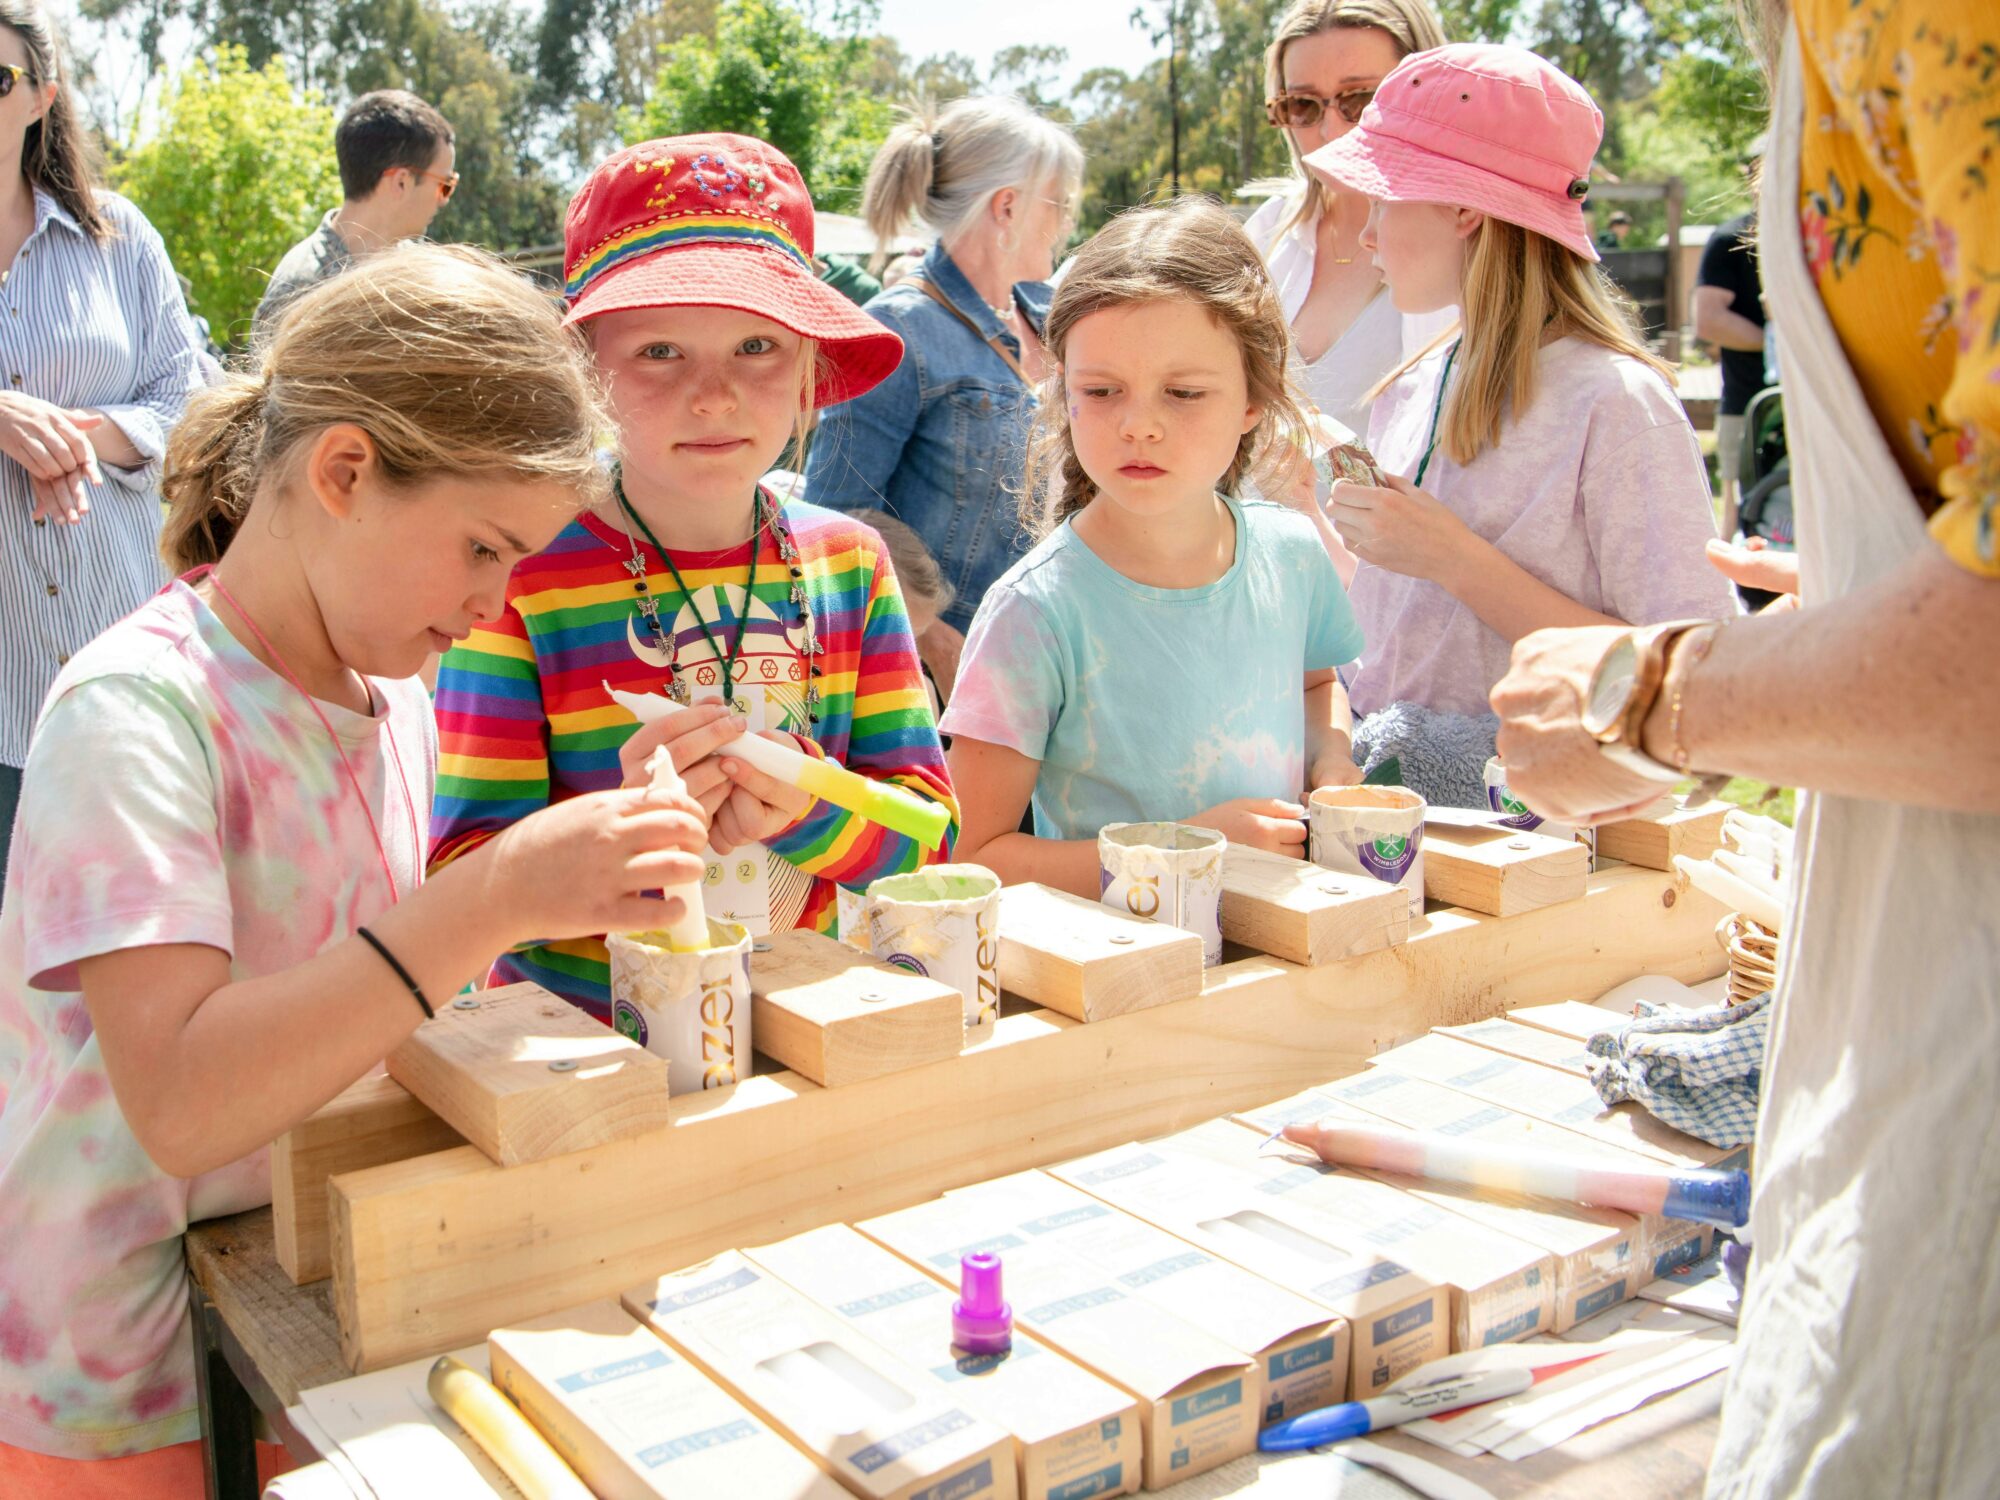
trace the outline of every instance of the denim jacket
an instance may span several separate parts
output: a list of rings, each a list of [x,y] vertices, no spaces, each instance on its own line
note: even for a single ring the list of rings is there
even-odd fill
[[[911,526],[931,550],[958,595],[943,619],[962,631],[967,628],[984,592],[1028,547],[1018,520],[1015,492],[1023,470],[1035,397],[982,338],[998,333],[1018,357],[1019,346],[939,243],[926,254],[919,273],[869,301],[865,310],[903,338],[906,352],[896,371],[867,394],[824,411],[808,460],[806,494],[812,503],[838,510],[881,508]],[[929,280],[982,331],[979,338],[913,282],[918,274]]]

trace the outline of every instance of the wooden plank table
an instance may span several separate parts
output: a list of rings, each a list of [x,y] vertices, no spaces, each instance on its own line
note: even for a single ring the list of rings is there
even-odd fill
[[[306,1389],[347,1378],[327,1282],[295,1286],[277,1261],[269,1208],[191,1226],[186,1239],[199,1352],[206,1336],[214,1352],[202,1359],[202,1431],[210,1461],[210,1500],[253,1500],[257,1493],[249,1413],[253,1405],[301,1462],[320,1456],[283,1416]],[[1487,1457],[1463,1459],[1413,1438],[1381,1433],[1370,1439],[1404,1449],[1480,1484],[1499,1500],[1531,1495],[1550,1500],[1689,1500],[1700,1495],[1715,1437],[1723,1380],[1718,1374],[1518,1463]]]

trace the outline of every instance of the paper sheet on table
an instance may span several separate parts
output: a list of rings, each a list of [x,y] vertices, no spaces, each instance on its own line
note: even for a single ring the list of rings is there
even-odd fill
[[[1710,1319],[1648,1302],[1631,1302],[1578,1326],[1564,1337],[1465,1352],[1422,1367],[1427,1378],[1465,1370],[1527,1367],[1535,1373],[1535,1386],[1521,1395],[1404,1425],[1400,1430],[1465,1457],[1505,1448],[1507,1457],[1522,1458],[1725,1366],[1734,1332]]]
[[[1318,1452],[1281,1454],[1253,1453],[1171,1487],[1176,1500],[1411,1500],[1494,1500],[1489,1491],[1420,1458],[1358,1438]]]
[[[435,1359],[425,1358],[303,1392],[301,1403],[368,1487],[357,1494],[377,1500],[439,1500],[444,1497],[497,1495],[505,1500],[523,1500],[521,1493],[429,1397],[426,1380]],[[454,1356],[484,1376],[490,1372],[485,1344],[456,1351]]]
[[[321,1455],[321,1463],[308,1466],[310,1470],[331,1472],[340,1500],[378,1500],[372,1489],[339,1450],[338,1445],[301,1402],[286,1409],[285,1416],[295,1431]],[[316,1500],[326,1482],[322,1474],[295,1481],[287,1488],[285,1483],[292,1475],[279,1475],[266,1487],[264,1500]]]
[[[1733,1326],[1739,1322],[1740,1296],[1722,1264],[1720,1247],[1701,1260],[1679,1268],[1641,1288],[1637,1294],[1638,1298],[1702,1315]]]

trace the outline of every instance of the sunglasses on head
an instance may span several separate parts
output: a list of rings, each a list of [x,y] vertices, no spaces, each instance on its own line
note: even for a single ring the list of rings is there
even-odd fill
[[[429,171],[403,167],[393,167],[384,171],[384,178],[394,171],[403,170],[410,171],[415,178],[435,181],[438,185],[440,203],[449,201],[460,181],[460,174],[456,172],[446,175],[437,174]]]
[[[1269,124],[1282,128],[1309,129],[1319,124],[1330,105],[1349,124],[1357,123],[1376,92],[1374,86],[1343,91],[1329,98],[1304,91],[1288,90],[1266,100],[1266,113]]]
[[[11,94],[19,83],[32,82],[34,76],[26,69],[17,65],[0,64],[0,98],[4,98]]]

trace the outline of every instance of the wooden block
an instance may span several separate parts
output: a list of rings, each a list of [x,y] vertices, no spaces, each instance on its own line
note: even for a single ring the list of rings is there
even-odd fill
[[[1306,861],[1233,844],[1226,850],[1220,908],[1221,930],[1226,939],[1309,968],[1375,951],[1406,941],[1410,925],[1409,896],[1400,888],[1372,878],[1340,874]]]
[[[667,1123],[668,1063],[537,985],[525,983],[476,992],[445,1005],[388,1057],[389,1074],[495,1162],[512,1166],[658,1130]]]
[[[959,1057],[828,1090],[785,1072],[670,1101],[669,1131],[503,1171],[469,1146],[333,1179],[334,1289],[345,1359],[362,1370],[476,1343],[492,1327],[608,1294],[722,1251],[907,1207],[950,1189],[1185,1127],[1353,1072],[1374,1052],[1425,1031],[1568,995],[1599,992],[1644,972],[1697,981],[1721,973],[1725,958],[1712,938],[1720,904],[1678,893],[1673,876],[1623,867],[1596,875],[1586,899],[1503,920],[1450,909],[1430,913],[1403,945],[1313,970],[1260,955],[1210,969],[1198,998],[1085,1026],[1044,1011],[1002,1016],[991,1039]]]
[[[802,929],[769,936],[769,950],[752,954],[753,1036],[758,1050],[818,1084],[838,1086],[958,1055],[965,1039],[964,999],[954,987],[878,961],[838,940]]]
[[[1582,845],[1531,832],[1426,825],[1423,849],[1425,891],[1431,900],[1499,916],[1509,916],[1580,898],[1589,880],[1589,851]]]
[[[1680,808],[1657,819],[1638,819],[1604,825],[1597,830],[1598,857],[1671,872],[1673,857],[1680,854],[1699,861],[1722,845],[1722,824],[1730,805],[1719,801],[1710,801],[1693,806]]]
[[[1094,902],[1033,883],[1004,888],[1000,898],[1000,979],[1004,990],[1081,1021],[1092,1022],[1196,996],[1203,988],[1203,945],[1199,936],[1164,924],[1133,918]]]
[[[387,1074],[375,1074],[354,1084],[274,1143],[271,1155],[275,1252],[279,1263],[295,1284],[324,1279],[330,1272],[326,1184],[329,1176],[444,1150],[462,1143],[458,1133]]]

